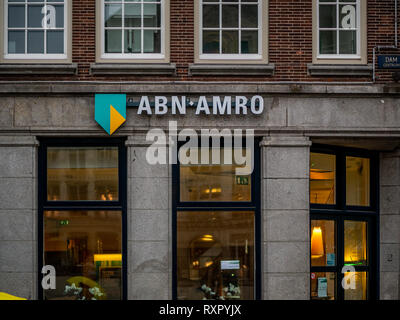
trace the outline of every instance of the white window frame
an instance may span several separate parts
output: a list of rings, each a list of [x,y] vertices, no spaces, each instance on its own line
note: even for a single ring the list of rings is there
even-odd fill
[[[263,0],[257,0],[258,12],[258,54],[222,54],[222,32],[220,32],[220,53],[208,54],[210,53],[204,54],[203,51],[203,4],[217,4],[220,6],[219,15],[219,19],[220,27],[216,28],[207,28],[213,30],[242,30],[241,25],[241,8],[240,4],[242,4],[240,0],[237,2],[223,2],[220,0],[217,2],[209,2],[206,0],[197,0],[199,7],[199,35],[198,39],[199,57],[200,60],[259,60],[263,59],[263,45],[262,41],[263,37],[263,25],[265,17],[263,15],[264,9],[266,13],[267,11],[263,4]],[[222,18],[222,4],[226,5],[229,4],[239,5],[239,12],[238,17],[239,19],[237,28],[221,28]],[[241,49],[241,34],[239,31],[239,52]],[[250,4],[256,5],[256,2],[247,2],[243,4]],[[255,30],[257,28],[250,28]]]
[[[317,0],[317,37],[317,59],[339,59],[348,60],[355,59],[359,60],[361,57],[361,7],[360,0],[356,0],[356,3],[352,2],[340,2],[337,0],[332,0],[329,2],[324,2],[320,3],[320,0]],[[357,24],[355,29],[345,29],[348,30],[355,30],[357,34],[357,54],[340,54],[339,52],[340,44],[339,40],[340,34],[340,23],[339,19],[340,17],[339,6],[341,5],[356,5],[357,14]],[[337,30],[337,54],[320,54],[320,29],[325,30]],[[320,18],[319,20],[320,12],[320,5],[336,5],[336,21],[337,23],[336,28],[320,28]]]
[[[165,59],[166,57],[165,51],[166,19],[166,0],[155,0],[161,2],[161,18],[160,30],[161,34],[161,53],[124,53],[124,39],[122,36],[122,53],[105,53],[105,0],[101,0],[101,6],[100,11],[101,19],[100,17],[101,24],[100,28],[101,46],[101,59],[135,59],[158,60]],[[122,30],[126,29],[125,28],[124,23],[124,3],[134,4],[138,2],[125,2],[125,0],[118,0],[109,4],[121,4],[122,6]],[[143,51],[143,43],[144,39],[143,34],[143,30],[149,29],[150,30],[159,29],[154,27],[143,27],[143,7],[142,5],[142,26],[139,28],[142,32],[141,43],[141,47]],[[117,27],[115,29],[121,30],[121,28]],[[145,2],[150,4],[154,2],[152,2]],[[113,29],[112,27],[107,29]]]
[[[31,54],[27,53],[21,54],[9,54],[8,51],[8,5],[12,5],[17,4],[22,6],[22,2],[9,3],[9,0],[4,0],[4,32],[3,30],[4,38],[4,52],[3,56],[4,60],[64,60],[68,58],[67,49],[68,51],[68,41],[69,25],[68,21],[69,3],[67,3],[71,0],[63,0],[64,8],[64,54],[49,54],[45,53],[41,54]],[[54,2],[50,0],[43,0],[40,2],[31,2],[29,3],[25,0],[24,4],[25,8],[25,28],[10,28],[17,30],[44,30],[45,34],[44,39],[44,52],[46,52],[47,35],[46,34],[47,29],[39,28],[28,28],[27,21],[27,17],[28,13],[27,10],[28,4],[34,5],[32,4],[38,5],[43,4],[45,7],[49,2],[49,5],[58,4],[58,5],[62,3],[58,2]],[[27,50],[27,35],[25,35],[25,53]]]

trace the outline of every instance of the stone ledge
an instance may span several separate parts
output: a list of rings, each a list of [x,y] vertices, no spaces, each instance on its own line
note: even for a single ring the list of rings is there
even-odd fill
[[[29,75],[31,74],[36,75],[40,74],[41,75],[73,75],[77,74],[77,70],[78,68],[76,63],[72,63],[70,64],[0,64],[0,75]]]
[[[39,143],[34,136],[17,136],[19,135],[11,136],[6,136],[4,135],[0,137],[0,147],[24,147],[29,146],[27,147],[35,146],[39,146]]]
[[[309,75],[314,76],[372,76],[373,70],[372,65],[326,65],[312,64],[308,64],[307,67]]]
[[[231,76],[235,75],[246,76],[273,76],[275,68],[274,64],[255,64],[251,65],[229,64],[190,64],[189,67],[189,75],[194,76],[213,76],[218,75],[225,76],[223,75]]]
[[[90,67],[90,71],[92,75],[167,75],[172,76],[176,75],[176,64],[172,63],[158,64],[125,64],[103,63],[92,63]]]
[[[260,147],[309,147],[313,144],[312,143],[309,137],[303,136],[293,136],[287,135],[289,136],[272,136],[264,137],[260,143]]]

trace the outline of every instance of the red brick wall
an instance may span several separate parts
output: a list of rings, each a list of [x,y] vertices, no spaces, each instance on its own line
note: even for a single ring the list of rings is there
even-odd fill
[[[188,66],[194,61],[194,4],[194,0],[170,0],[171,6],[170,44],[171,62],[177,64],[177,76],[94,76],[90,75],[90,64],[95,62],[95,0],[73,0],[73,37],[72,60],[79,65],[78,76],[0,76],[0,80],[39,80],[126,81],[164,81],[168,80],[179,81],[329,81],[371,81],[372,77],[362,78],[348,77],[312,77],[307,74],[307,64],[312,62],[312,0],[269,0],[269,62],[275,64],[275,75],[258,77],[217,77],[194,77],[188,75]],[[394,45],[394,0],[361,0],[368,1],[368,61],[372,64],[372,51],[375,45]],[[377,71],[377,82],[385,82],[392,81],[392,72]],[[400,50],[382,50],[381,53],[400,53]]]

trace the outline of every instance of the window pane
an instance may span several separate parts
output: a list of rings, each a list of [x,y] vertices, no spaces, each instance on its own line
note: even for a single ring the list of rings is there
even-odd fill
[[[346,204],[356,206],[370,206],[370,159],[365,158],[351,157],[346,157]]]
[[[44,53],[44,31],[28,31],[27,38],[28,43],[27,44],[27,53],[34,54],[39,54]]]
[[[125,27],[141,27],[141,5],[139,4],[126,4],[125,7]]]
[[[311,300],[336,300],[336,274],[332,272],[312,272],[311,275]]]
[[[239,42],[238,31],[222,31],[222,53],[225,54],[235,54],[239,53],[239,48],[238,44]]]
[[[105,52],[108,53],[121,53],[122,51],[122,31],[120,30],[105,30]]]
[[[56,270],[56,290],[45,290],[45,298],[52,300],[103,300],[116,300],[122,298],[122,213],[117,211],[45,211],[44,216],[44,265],[53,265]]]
[[[339,34],[339,53],[342,54],[357,54],[357,32],[355,31],[340,31]]]
[[[258,31],[241,31],[241,53],[244,54],[257,54],[258,52]]]
[[[17,54],[15,53],[21,54],[19,53],[24,54],[25,52],[25,31],[9,31],[8,34],[8,53],[11,54]]]
[[[222,8],[222,26],[223,28],[227,28],[238,27],[238,11],[239,13],[238,5],[223,5]]]
[[[219,53],[219,31],[203,31],[203,53]]]
[[[337,31],[320,31],[320,54],[337,54]]]
[[[339,8],[339,14],[340,28],[348,29],[349,28],[356,28],[357,26],[357,21],[356,6],[347,4],[345,5],[340,5]]]
[[[258,26],[258,6],[256,5],[242,5],[241,8],[241,27],[244,28],[257,28]]]
[[[311,266],[336,266],[336,232],[335,221],[329,220],[311,220]]]
[[[47,167],[48,200],[52,201],[59,200],[94,200],[105,201],[118,200],[118,148],[114,147],[55,148],[51,147],[47,153]]]
[[[226,300],[247,300],[254,299],[254,272],[255,268],[254,249],[254,212],[232,212],[226,211],[204,212],[178,212],[177,221],[177,257],[178,299],[185,300],[220,299],[221,296]]]
[[[203,27],[208,28],[218,28],[219,26],[219,5],[204,5],[203,8]]]
[[[356,272],[354,273],[354,277],[355,285],[356,289],[351,289],[351,288],[344,290],[344,299],[347,300],[367,300],[368,298],[368,273],[366,272]],[[349,273],[345,273],[345,277],[347,275],[348,277]]]
[[[20,5],[9,5],[8,10],[8,25],[10,28],[25,27],[25,7]]]
[[[345,253],[344,259],[345,265],[353,265],[357,266],[361,265],[365,266],[368,265],[367,248],[367,222],[353,221],[344,221],[344,239]]]
[[[47,33],[47,53],[52,54],[60,54],[64,53],[64,31],[52,31],[48,30]]]
[[[41,11],[42,11],[43,5],[29,5],[28,8],[28,27],[31,27],[42,28],[42,20],[44,16]]]
[[[144,48],[144,53],[160,53],[161,51],[161,31],[159,30],[144,30],[144,44],[143,42]]]
[[[247,201],[251,201],[251,175],[236,175],[236,169],[246,167],[243,165],[237,165],[234,161],[235,157],[232,156],[233,164],[224,164],[224,149],[214,150],[215,157],[219,153],[221,161],[217,162],[222,164],[213,165],[210,157],[210,159],[207,165],[180,165],[180,197],[181,201],[211,201],[215,202],[220,201],[236,201],[240,202]],[[247,164],[251,163],[251,157],[249,149],[247,149]],[[206,153],[209,149],[199,148],[206,158]],[[212,157],[213,153],[210,148],[209,156]],[[196,156],[200,159],[201,155]]]
[[[141,53],[141,30],[125,30],[125,53]]]
[[[121,27],[122,25],[122,9],[121,5],[117,4],[106,4],[105,7],[105,26],[108,27]]]
[[[143,10],[144,14],[144,27],[160,27],[161,25],[160,21],[161,19],[160,4],[144,4]]]
[[[319,14],[319,28],[337,28],[337,24],[336,5],[320,5]]]
[[[317,204],[335,204],[336,200],[336,193],[335,191],[336,187],[335,183],[336,167],[336,156],[334,155],[317,153],[311,153],[310,164],[310,202]]]
[[[56,27],[59,28],[64,28],[64,5],[54,5],[54,6],[56,10]]]

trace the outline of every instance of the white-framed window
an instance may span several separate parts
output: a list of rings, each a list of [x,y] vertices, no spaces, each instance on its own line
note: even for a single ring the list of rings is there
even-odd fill
[[[264,47],[262,42],[263,36],[263,32],[264,15],[263,0],[199,0],[199,51],[200,59],[241,60],[262,59]],[[265,9],[265,17],[268,12]]]
[[[68,32],[67,27],[68,23],[68,0],[4,0],[4,59],[44,59],[48,60],[55,59],[67,59],[67,44]]]
[[[165,59],[165,20],[166,0],[102,0],[101,13],[101,43],[102,51],[101,58],[110,59]]]
[[[318,58],[335,59],[358,59],[361,55],[361,19],[360,0],[317,0],[317,30]]]

